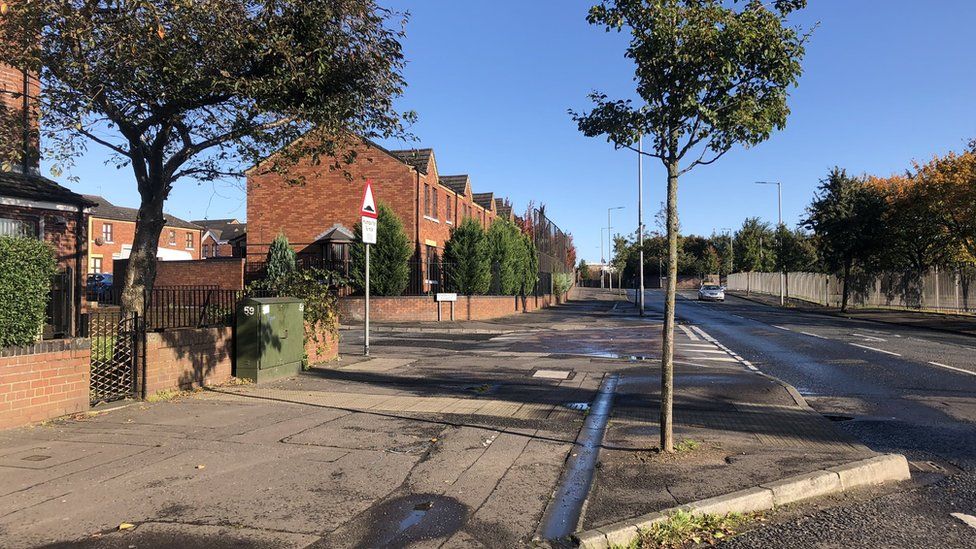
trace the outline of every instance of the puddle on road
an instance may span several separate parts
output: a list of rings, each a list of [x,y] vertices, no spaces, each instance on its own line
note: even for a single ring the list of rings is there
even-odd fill
[[[364,526],[365,534],[355,546],[360,547],[403,547],[420,541],[448,537],[460,529],[467,517],[467,508],[456,499],[434,494],[413,494],[384,502],[369,512],[362,522]]]

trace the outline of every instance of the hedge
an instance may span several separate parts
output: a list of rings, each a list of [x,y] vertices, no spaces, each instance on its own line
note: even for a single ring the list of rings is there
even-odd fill
[[[36,341],[46,320],[46,308],[49,299],[52,279],[56,272],[56,263],[52,247],[48,243],[30,238],[0,236],[0,320],[0,347],[29,345]]]

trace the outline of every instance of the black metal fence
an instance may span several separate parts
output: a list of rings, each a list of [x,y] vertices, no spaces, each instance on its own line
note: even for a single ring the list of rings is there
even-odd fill
[[[123,314],[118,311],[101,311],[86,315],[85,334],[91,339],[90,380],[90,403],[95,404],[135,396],[137,389],[137,376],[142,340],[141,336],[143,327],[138,316],[134,314]]]
[[[43,334],[45,339],[61,338],[70,335],[75,308],[74,303],[74,271],[68,268],[57,273],[52,280],[49,299],[46,310],[46,321]]]

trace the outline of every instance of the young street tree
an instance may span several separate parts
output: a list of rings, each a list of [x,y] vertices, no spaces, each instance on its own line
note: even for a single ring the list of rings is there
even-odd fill
[[[737,145],[748,147],[766,140],[774,130],[784,128],[789,111],[787,104],[788,90],[797,83],[807,35],[787,24],[789,14],[806,6],[806,0],[744,0],[730,4],[720,0],[604,0],[589,11],[588,21],[609,31],[629,31],[631,39],[624,55],[636,64],[636,92],[642,104],[635,106],[631,100],[614,100],[596,91],[590,96],[596,106],[586,114],[570,111],[581,132],[588,136],[604,135],[616,146],[636,150],[635,144],[642,135],[652,139],[644,154],[659,159],[667,170],[668,281],[662,351],[661,450],[672,453],[673,347],[674,309],[678,227],[677,194],[679,177],[698,166],[711,164]]]
[[[282,171],[300,157],[327,158],[326,167],[336,168],[354,159],[347,155],[337,158],[342,136],[357,135],[368,138],[403,137],[412,113],[397,113],[391,104],[404,90],[401,22],[397,14],[378,7],[374,0],[198,0],[186,3],[161,0],[21,0],[11,3],[0,18],[0,57],[6,64],[40,74],[42,126],[55,166],[66,166],[92,142],[110,150],[118,167],[130,167],[141,200],[122,300],[123,309],[142,313],[144,291],[153,288],[158,238],[164,224],[163,204],[176,182],[188,178],[205,181],[238,176],[264,158],[258,169]]]
[[[413,252],[413,248],[400,219],[390,207],[383,203],[378,203],[377,244],[371,245],[370,286],[372,294],[380,296],[400,296],[410,283],[410,267],[409,260]],[[365,245],[362,241],[362,224],[357,222],[354,228],[354,240],[350,249],[351,267],[350,276],[355,287],[361,290],[365,289]]]

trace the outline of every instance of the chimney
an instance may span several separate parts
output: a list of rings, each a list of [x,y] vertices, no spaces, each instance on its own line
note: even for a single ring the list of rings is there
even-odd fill
[[[10,137],[10,142],[19,144],[11,151],[0,151],[0,161],[9,160],[12,168],[15,172],[39,174],[39,139],[36,101],[39,91],[39,82],[36,76],[11,66],[0,64],[0,103],[3,107],[0,111],[0,129]]]

